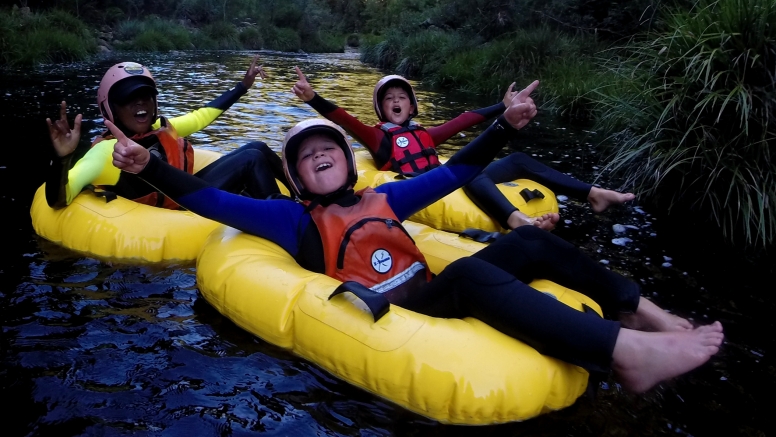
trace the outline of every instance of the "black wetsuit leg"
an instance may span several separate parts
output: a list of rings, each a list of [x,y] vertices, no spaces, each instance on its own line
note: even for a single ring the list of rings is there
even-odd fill
[[[586,199],[592,186],[553,169],[520,152],[515,152],[488,165],[482,173],[463,189],[478,207],[500,223],[502,227],[508,228],[507,221],[511,213],[518,209],[496,188],[495,184],[506,182],[521,178],[532,180],[546,186],[555,192],[566,194],[574,198],[582,200]]]
[[[592,371],[604,371],[608,369],[620,326],[619,322],[602,319],[593,314],[576,311],[548,296],[538,292],[525,284],[536,278],[548,279],[585,294],[594,299],[608,313],[635,311],[639,300],[639,286],[623,277],[606,269],[586,256],[572,245],[546,231],[533,227],[521,227],[474,255],[454,262],[422,289],[411,295],[411,300],[403,306],[409,309],[437,317],[475,317],[495,328],[526,343],[543,353],[583,367]]]
[[[512,275],[482,259],[467,257],[458,260],[451,264],[422,289],[412,295],[412,300],[403,306],[407,308],[430,316],[452,318],[475,317],[507,335],[520,340],[542,353],[596,372],[608,372],[620,326],[619,322],[603,319],[594,314],[577,311],[549,296],[539,292],[520,281]]]
[[[618,313],[624,312],[628,313],[636,311],[640,297],[640,285],[606,268],[586,255],[572,244],[553,234],[533,226],[522,226],[501,237],[487,247],[472,256],[486,261],[508,272],[524,283],[528,283],[535,279],[547,279],[586,295],[596,301],[602,307],[607,317],[617,317]]]
[[[288,186],[282,167],[282,162],[279,156],[268,147],[265,143],[256,141],[247,144],[218,159],[195,174],[195,175],[217,188],[234,193],[240,193],[244,191],[248,195],[255,198],[263,199],[271,195],[280,193],[277,185],[276,178]]]

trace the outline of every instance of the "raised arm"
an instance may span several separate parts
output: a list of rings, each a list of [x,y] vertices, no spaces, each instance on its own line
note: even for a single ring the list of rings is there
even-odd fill
[[[134,173],[185,208],[199,215],[275,242],[294,256],[298,250],[297,230],[299,223],[303,216],[303,206],[288,200],[262,200],[229,193],[212,187],[202,180],[165,163],[153,155],[145,148],[128,138],[110,122],[105,123],[117,139],[113,153],[113,162],[115,166],[129,173]]]
[[[537,113],[536,107],[530,95],[540,82],[535,81],[526,88],[515,95],[506,111],[483,133],[455,154],[442,166],[416,177],[403,181],[380,185],[375,191],[387,193],[390,204],[399,219],[403,220],[472,180],[489,164],[517,130],[525,126]]]
[[[259,57],[257,54],[253,59],[243,79],[234,86],[212,101],[208,103],[203,107],[182,116],[169,119],[170,123],[174,126],[178,134],[182,137],[184,137],[203,129],[212,123],[224,112],[240,99],[253,85],[257,75],[264,80],[267,76],[262,66],[257,64]],[[158,120],[152,127],[152,129],[159,129],[160,123]]]
[[[292,89],[299,99],[306,103],[322,116],[339,125],[351,135],[362,145],[374,154],[378,152],[384,134],[380,128],[366,125],[332,102],[325,99],[315,92],[304,74],[298,67],[294,67],[298,76],[298,80]]]
[[[75,117],[72,130],[68,121],[66,101],[62,101],[60,105],[60,118],[52,122],[51,118],[46,119],[52,145],[56,155],[51,161],[46,176],[46,197],[49,207],[60,208],[66,206],[69,202],[67,198],[68,173],[70,169],[72,155],[79,143],[82,118],[81,113]]]
[[[501,102],[491,106],[471,111],[467,111],[455,118],[441,125],[427,128],[428,132],[437,146],[443,143],[456,134],[462,131],[494,117],[501,115],[510,104],[512,100],[518,93],[514,89],[515,83],[513,82],[508,88]]]

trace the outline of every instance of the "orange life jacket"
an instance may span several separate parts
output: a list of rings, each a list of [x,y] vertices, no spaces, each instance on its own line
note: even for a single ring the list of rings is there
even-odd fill
[[[163,160],[174,167],[193,175],[194,163],[194,151],[187,139],[180,137],[175,129],[164,117],[160,117],[160,128],[144,134],[134,135],[131,139],[148,148],[161,147],[160,154]],[[178,205],[157,190],[148,194],[131,200],[140,203],[170,209],[179,209]],[[102,141],[115,138],[109,133],[99,137],[92,143],[92,147]]]
[[[410,293],[431,280],[431,273],[423,256],[386,201],[386,195],[367,188],[356,193],[362,198],[356,205],[345,207],[334,204],[325,207],[318,205],[309,212],[319,231],[322,239],[326,275],[344,282],[355,281],[377,293],[381,293],[392,303],[400,305]]]
[[[407,127],[402,126],[391,123],[381,123],[377,126],[385,132],[392,147],[391,158],[380,170],[391,170],[403,174],[417,174],[425,172],[440,165],[435,145],[431,136],[423,127],[416,123],[410,122]]]

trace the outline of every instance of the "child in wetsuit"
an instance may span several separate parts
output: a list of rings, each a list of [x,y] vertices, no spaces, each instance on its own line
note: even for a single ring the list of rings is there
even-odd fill
[[[189,173],[193,173],[193,149],[185,137],[206,127],[248,91],[258,75],[266,77],[256,55],[241,82],[202,108],[185,115],[168,120],[158,115],[157,90],[154,78],[145,66],[131,62],[122,62],[111,67],[102,78],[98,91],[98,107],[105,120],[113,122],[124,134],[133,138],[161,159]],[[70,204],[82,189],[90,185],[99,185],[120,196],[150,205],[177,209],[178,205],[166,199],[151,186],[131,175],[123,174],[111,164],[111,155],[115,139],[107,131],[97,138],[88,152],[71,168],[72,155],[80,140],[81,114],[76,116],[72,131],[68,123],[66,105],[63,100],[60,109],[60,119],[53,122],[47,118],[51,140],[58,158],[51,161],[46,182],[46,196],[49,207],[60,208]],[[262,142],[251,142],[229,153],[194,174],[213,186],[235,193],[243,192],[251,197],[262,198],[279,192],[275,178],[276,174],[284,182],[280,158]]]
[[[418,104],[412,85],[404,78],[397,75],[384,76],[376,85],[373,94],[374,108],[380,123],[374,127],[365,125],[342,109],[318,95],[313,89],[302,72],[297,66],[298,81],[292,90],[297,96],[326,118],[340,125],[370,151],[379,169],[412,174],[422,173],[440,165],[434,148],[458,132],[502,113],[516,93],[513,89],[514,83],[508,88],[502,102],[489,107],[467,112],[441,125],[428,128],[423,128],[412,120],[418,113]],[[577,199],[587,199],[595,212],[601,212],[613,204],[619,204],[633,199],[635,195],[594,187],[550,168],[521,152],[516,152],[492,163],[476,178],[464,187],[465,192],[477,206],[508,230],[530,223],[547,230],[552,230],[560,217],[556,214],[547,214],[532,219],[518,210],[494,184],[525,178],[538,182],[557,192],[566,193]],[[409,131],[411,135],[399,135]]]
[[[529,93],[539,84],[535,82],[515,97],[503,115],[479,137],[451,157],[444,165],[413,178],[355,192],[352,188],[357,178],[354,153],[344,133],[336,124],[323,120],[306,120],[287,132],[283,147],[283,166],[297,202],[286,199],[258,200],[222,192],[168,165],[122,134],[109,122],[105,122],[118,139],[114,149],[114,166],[138,175],[193,212],[269,240],[285,248],[305,269],[326,274],[345,282],[358,297],[383,298],[393,304],[436,317],[462,317],[473,316],[547,354],[594,371],[612,370],[617,380],[628,390],[641,392],[666,379],[685,373],[707,361],[718,350],[723,338],[720,322],[694,329],[687,320],[669,314],[641,296],[638,285],[590,260],[572,245],[533,226],[522,226],[474,255],[454,262],[433,278],[423,257],[401,226],[401,221],[476,177],[519,128],[523,127],[537,112]],[[546,278],[589,295],[619,322],[574,310],[524,284],[535,277]]]

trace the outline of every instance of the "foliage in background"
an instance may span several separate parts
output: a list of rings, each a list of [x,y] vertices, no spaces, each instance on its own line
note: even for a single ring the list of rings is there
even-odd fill
[[[638,191],[654,197],[667,207],[679,205],[713,217],[730,240],[741,236],[748,244],[771,245],[776,238],[776,216],[773,211],[776,194],[776,121],[775,117],[776,101],[776,4],[771,0],[700,0],[691,11],[677,11],[669,14],[662,31],[628,47],[630,56],[623,65],[614,56],[610,69],[621,77],[602,96],[602,125],[614,135],[611,168],[619,170]]]
[[[43,62],[67,62],[83,58],[97,51],[97,44],[88,27],[80,20],[65,12],[55,10],[50,12],[23,14],[18,11],[14,12],[0,9],[0,65],[30,65]]]

